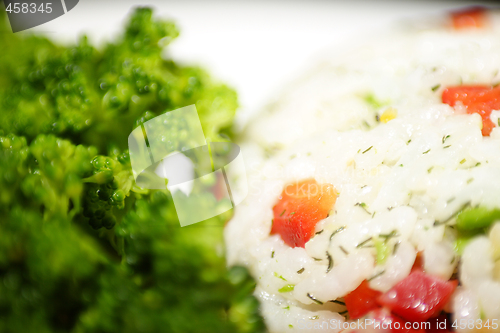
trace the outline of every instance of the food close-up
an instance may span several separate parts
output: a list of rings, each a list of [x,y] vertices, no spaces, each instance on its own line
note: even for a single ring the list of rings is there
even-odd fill
[[[219,135],[229,128],[237,106],[236,93],[231,88],[214,80],[202,69],[178,64],[161,56],[162,49],[179,34],[173,22],[154,17],[152,8],[133,9],[119,36],[102,47],[95,46],[84,36],[75,45],[61,46],[45,37],[10,33],[6,14],[0,12],[0,162],[0,332],[261,332],[264,326],[258,311],[258,303],[252,295],[253,281],[243,267],[234,267],[228,270],[222,252],[222,227],[230,215],[226,214],[190,227],[181,228],[168,190],[152,190],[140,188],[135,184],[126,140],[134,128],[164,112],[195,104],[203,124],[205,136],[214,141],[225,141]],[[184,140],[180,129],[170,136],[180,141]]]
[[[246,201],[237,208],[225,231],[229,263],[247,266],[257,283],[255,294],[261,302],[262,313],[271,332],[340,332],[378,331],[376,325],[387,324],[388,329],[379,331],[429,332],[440,329],[444,332],[498,331],[500,315],[500,99],[500,18],[499,12],[474,7],[423,21],[401,23],[384,35],[350,50],[342,57],[322,59],[313,72],[297,81],[295,85],[249,124],[244,135],[248,151],[254,152],[256,161],[249,172],[250,191]],[[372,323],[362,328],[359,323]]]
[[[330,20],[326,7],[358,22],[372,10],[361,1],[350,4],[312,2],[310,12],[305,2],[216,2],[211,5],[194,2],[123,3],[112,12],[112,2],[95,3],[63,0],[60,14],[47,23],[26,18],[31,6],[7,1],[0,10],[0,332],[81,333],[284,333],[288,332],[405,333],[500,332],[500,11],[492,6],[442,5],[425,4],[426,15],[401,15],[409,9],[388,1],[373,16],[389,12],[390,23],[342,40],[320,32]],[[273,52],[281,47],[286,74],[266,98],[257,93],[277,82]],[[189,55],[197,53],[209,60],[246,44],[250,45],[234,61],[204,62]],[[304,41],[288,22],[313,22],[311,41]],[[303,70],[297,71],[301,50],[294,56],[289,49],[317,45]],[[54,31],[72,19],[86,16],[67,31]],[[49,3],[34,9],[40,12],[55,11]],[[250,25],[248,17],[269,10],[269,15],[258,16]],[[114,24],[99,23],[104,14]],[[356,27],[347,24],[340,37]],[[235,36],[246,29],[256,35]],[[283,39],[274,41],[276,31]]]

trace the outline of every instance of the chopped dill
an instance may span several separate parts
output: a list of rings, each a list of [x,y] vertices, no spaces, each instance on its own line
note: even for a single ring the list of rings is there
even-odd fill
[[[438,84],[434,86],[430,89],[434,92],[437,91],[440,87],[441,85],[442,84]]]
[[[366,150],[361,153],[364,154],[373,148],[373,146],[370,146],[370,147],[366,149]]]
[[[356,203],[355,206],[360,206],[364,211],[370,215],[371,215],[371,211],[370,213],[366,207],[367,206],[366,203],[362,202],[360,203]]]
[[[334,264],[333,260],[331,256],[327,250],[326,254],[328,261],[328,265],[326,273],[327,273],[333,268]]]
[[[428,149],[428,150],[422,153],[423,154],[428,154],[426,153],[430,152],[431,149]]]
[[[305,268],[302,268],[296,272],[299,274],[302,274],[305,270]]]
[[[393,255],[395,255],[399,247],[401,242],[400,241],[396,243],[395,244],[393,250]]]
[[[345,229],[345,226],[343,226],[337,229],[331,234],[330,239],[331,241],[333,237],[337,234],[341,232]]]
[[[356,245],[356,248],[360,248],[373,239],[371,238],[373,237],[369,237],[369,238]]]
[[[471,201],[467,202],[463,205],[455,212],[452,214],[446,219],[442,221],[435,221],[433,225],[434,227],[442,225],[447,223],[451,220],[463,210],[469,206],[470,206],[470,202]]]
[[[374,275],[367,280],[369,282],[378,277],[384,274],[385,272],[385,270],[383,270],[378,273]]]
[[[307,293],[307,297],[309,298],[316,303],[320,305],[321,305],[325,304],[321,301],[317,299],[312,295],[309,293]]]
[[[397,237],[398,235],[396,230],[391,231],[389,234],[379,234],[380,237],[385,238],[385,242],[386,241],[393,237]]]

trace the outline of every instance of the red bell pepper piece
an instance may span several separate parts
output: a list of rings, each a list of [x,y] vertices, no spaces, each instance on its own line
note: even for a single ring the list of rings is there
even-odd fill
[[[336,200],[336,193],[334,187],[330,184],[319,184],[313,179],[309,179],[286,185],[277,203],[273,208],[274,218],[271,234],[279,234],[287,245],[294,247],[304,247],[306,242],[311,238],[314,232],[317,222],[327,217]]]
[[[423,322],[430,318],[438,315],[449,301],[458,283],[458,280],[448,281],[432,276],[421,271],[414,271],[407,277],[377,299],[378,303],[388,308],[395,314],[400,316],[406,320],[415,322]]]
[[[493,87],[481,85],[474,86],[462,86],[450,87],[444,90],[442,96],[442,102],[454,106],[460,101],[467,109],[467,113],[471,114],[474,113],[481,115],[483,122],[483,127],[482,132],[483,136],[489,136],[495,125],[490,118],[491,112],[494,110],[500,110],[500,87]]]

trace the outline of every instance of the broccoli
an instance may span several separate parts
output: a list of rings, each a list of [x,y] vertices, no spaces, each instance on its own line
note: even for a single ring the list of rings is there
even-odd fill
[[[127,148],[127,137],[134,128],[157,115],[191,104],[196,104],[206,138],[212,141],[222,141],[231,136],[231,124],[237,104],[236,94],[232,89],[211,79],[208,74],[199,68],[182,66],[162,57],[162,49],[179,34],[173,23],[154,19],[150,8],[137,8],[131,15],[123,36],[99,49],[92,46],[85,36],[76,45],[60,46],[43,37],[12,34],[7,25],[5,10],[0,10],[0,124],[0,332],[264,332],[265,328],[258,311],[258,301],[251,295],[255,284],[243,267],[226,268],[223,252],[222,228],[230,213],[181,229],[169,190],[148,190],[137,187],[134,183]]]

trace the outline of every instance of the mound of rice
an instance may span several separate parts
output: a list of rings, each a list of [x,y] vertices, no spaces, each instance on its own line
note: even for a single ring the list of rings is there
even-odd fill
[[[314,72],[300,79],[297,84],[249,125],[243,145],[244,152],[259,152],[268,157],[261,160],[253,155],[247,166],[249,173],[249,196],[237,208],[225,231],[229,265],[241,264],[248,267],[257,281],[256,296],[261,300],[261,311],[271,332],[339,332],[331,323],[349,320],[342,299],[367,279],[372,289],[385,293],[410,274],[418,253],[422,256],[424,273],[447,280],[453,276],[461,282],[444,310],[451,315],[450,320],[491,320],[500,318],[500,261],[495,261],[500,253],[500,222],[470,238],[464,248],[458,249],[455,222],[457,214],[466,207],[500,208],[500,127],[495,127],[489,137],[483,137],[481,115],[467,113],[464,106],[451,107],[440,100],[443,90],[450,86],[480,84],[493,85],[500,82],[500,14],[488,12],[488,27],[461,31],[451,29],[444,18],[421,24],[399,26],[394,32],[351,51],[344,57],[323,61]],[[339,195],[329,216],[317,223],[314,236],[302,247],[291,247],[277,234],[271,235],[273,210],[286,184],[309,178],[333,185]],[[364,245],[385,234],[384,246],[391,250],[383,264],[377,260],[377,247]],[[493,124],[499,124],[500,110],[491,113]],[[459,333],[475,330],[457,327]]]

